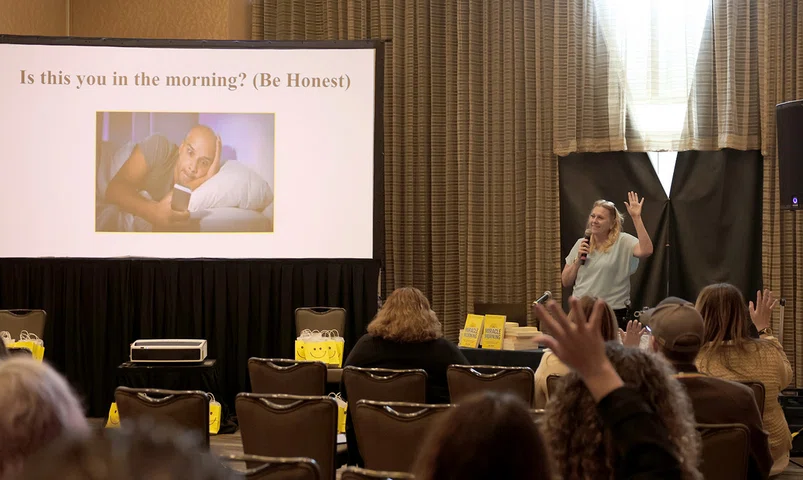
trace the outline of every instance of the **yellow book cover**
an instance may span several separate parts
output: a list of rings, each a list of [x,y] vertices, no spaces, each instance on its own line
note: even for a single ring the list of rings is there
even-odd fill
[[[483,330],[484,315],[468,314],[466,318],[466,322],[459,341],[459,346],[473,348],[478,348],[481,334]]]
[[[506,319],[506,316],[502,315],[492,315],[485,315],[485,319],[482,337],[482,348],[487,349],[494,349],[501,350],[503,343]]]

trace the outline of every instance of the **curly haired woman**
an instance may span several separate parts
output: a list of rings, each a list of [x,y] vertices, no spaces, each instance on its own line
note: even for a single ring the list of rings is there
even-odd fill
[[[556,394],[555,399],[547,405],[544,422],[545,431],[553,456],[555,471],[560,478],[605,479],[620,478],[621,465],[619,447],[607,432],[605,423],[598,413],[598,405],[578,372],[572,372],[567,376]],[[621,345],[614,342],[608,342],[605,346],[605,354],[626,386],[638,392],[651,411],[655,412],[666,429],[676,457],[680,460],[681,478],[690,479],[702,478],[697,468],[700,448],[700,439],[695,427],[693,411],[689,400],[682,386],[673,376],[674,372],[667,362],[650,352]],[[624,415],[628,410],[627,405],[622,405],[618,408]],[[644,432],[632,431],[636,436]]]

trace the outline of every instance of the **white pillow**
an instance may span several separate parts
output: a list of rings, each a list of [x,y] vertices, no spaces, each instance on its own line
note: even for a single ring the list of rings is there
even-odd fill
[[[218,173],[192,192],[188,211],[196,211],[222,207],[234,207],[251,210],[261,210],[268,206],[273,200],[273,193],[267,182],[260,176],[243,163],[236,161],[226,161]]]

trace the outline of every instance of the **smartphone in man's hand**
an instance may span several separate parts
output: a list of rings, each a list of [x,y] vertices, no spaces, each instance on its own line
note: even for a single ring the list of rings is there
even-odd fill
[[[187,211],[189,206],[192,190],[187,187],[183,186],[179,184],[174,184],[171,204],[171,208],[176,211]]]

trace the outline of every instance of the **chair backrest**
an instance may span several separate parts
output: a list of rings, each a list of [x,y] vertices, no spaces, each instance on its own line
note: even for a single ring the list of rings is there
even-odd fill
[[[396,370],[392,369],[366,368],[348,366],[343,369],[342,377],[345,387],[347,400],[351,409],[360,400],[387,401],[417,403],[426,403],[426,391],[427,375],[425,370],[419,369]]]
[[[749,429],[744,424],[697,424],[697,429],[700,433],[702,438],[701,466],[700,471],[706,480],[745,479],[748,474],[748,463],[750,447]]]
[[[766,395],[765,386],[762,381],[754,380],[750,380],[748,381],[740,381],[738,382],[744,384],[752,389],[760,412],[763,417],[765,399]]]
[[[171,423],[175,426],[192,432],[200,437],[206,446],[209,446],[210,397],[208,393],[200,391],[183,391],[156,389],[129,388],[121,386],[116,388],[114,395],[121,423],[125,422],[127,418],[134,418],[148,416],[159,422]]]
[[[510,393],[519,397],[529,406],[534,406],[534,371],[528,367],[514,367],[479,365],[450,365],[447,369],[447,381],[451,403],[458,403],[471,394],[485,390]]]
[[[344,332],[346,323],[346,309],[339,307],[303,307],[295,309],[295,315],[296,337],[304,330],[337,330],[341,337],[345,338]]]
[[[338,407],[334,398],[326,396],[306,396],[239,393],[235,400],[236,411],[241,432],[244,453],[248,454],[275,457],[305,457],[314,459],[318,464],[323,479],[334,479],[338,412]]]
[[[410,473],[389,471],[381,471],[362,468],[351,466],[343,468],[340,472],[340,480],[414,480],[414,475]]]
[[[234,463],[246,463],[245,471],[237,470],[246,480],[321,480],[320,470],[317,463],[314,459],[302,457],[270,457],[241,454],[227,455],[219,457],[223,462]]]
[[[546,383],[546,392],[547,400],[549,400],[551,395],[556,391],[559,385],[562,378],[562,375],[555,374],[551,374],[547,376]]]
[[[43,339],[47,320],[47,315],[45,311],[40,309],[12,309],[10,310],[0,310],[0,331],[8,331],[13,339],[19,340],[21,330],[25,330]]]
[[[437,418],[446,413],[453,406],[446,404],[432,405],[401,402],[378,402],[360,399],[352,413],[355,433],[359,450],[364,462],[365,469],[410,472],[424,440]]]
[[[485,315],[489,314],[496,315],[502,315],[506,316],[506,321],[518,323],[521,326],[527,326],[528,305],[525,303],[486,303],[474,302],[474,314],[481,315]]]
[[[251,383],[251,389],[253,393],[273,394],[285,394],[307,396],[321,396],[326,394],[327,365],[322,362],[306,361],[299,361],[288,359],[276,359],[251,357],[248,361],[248,370]]]

